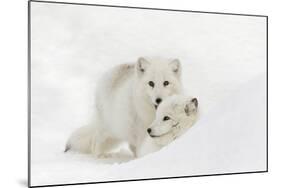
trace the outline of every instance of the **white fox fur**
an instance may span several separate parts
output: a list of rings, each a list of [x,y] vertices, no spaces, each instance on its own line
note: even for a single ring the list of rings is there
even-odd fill
[[[98,157],[106,155],[111,146],[113,148],[118,141],[124,141],[128,142],[132,151],[134,156],[145,138],[147,129],[155,118],[156,109],[160,103],[173,94],[178,94],[182,93],[181,76],[181,66],[179,60],[175,59],[143,58],[141,56],[135,64],[123,64],[115,67],[104,74],[98,84],[96,91],[96,103],[95,107],[96,112],[95,121],[86,126],[79,129],[72,134],[67,143],[66,147],[66,151],[70,149],[86,153],[91,153]]]

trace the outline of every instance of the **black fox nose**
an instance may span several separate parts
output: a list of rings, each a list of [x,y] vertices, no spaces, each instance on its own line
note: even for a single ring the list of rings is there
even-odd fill
[[[197,98],[193,98],[191,101],[193,102],[196,107],[198,107],[198,102]]]
[[[159,104],[163,101],[162,100],[161,98],[157,98],[156,101],[157,104]]]
[[[151,133],[151,128],[148,128],[147,131],[149,133]]]

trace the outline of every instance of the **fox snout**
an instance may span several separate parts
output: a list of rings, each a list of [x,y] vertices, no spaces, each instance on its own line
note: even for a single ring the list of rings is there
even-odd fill
[[[150,137],[159,137],[151,134],[152,130],[153,129],[149,128],[148,127],[147,132]]]
[[[156,98],[155,103],[157,104],[154,104],[155,109],[157,109],[159,105],[162,101],[162,99],[160,98]]]
[[[161,98],[157,98],[155,101],[158,106],[162,101],[162,99]]]

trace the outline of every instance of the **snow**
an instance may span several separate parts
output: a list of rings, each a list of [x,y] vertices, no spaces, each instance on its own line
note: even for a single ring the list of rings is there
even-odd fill
[[[266,20],[262,17],[254,17],[159,11],[88,6],[54,4],[31,2],[31,88],[32,92],[31,109],[31,185],[76,183],[81,182],[92,182],[176,176],[182,176],[266,170],[266,162],[266,32],[265,28]],[[94,117],[93,112],[95,85],[102,73],[111,67],[121,63],[134,62],[139,56],[153,56],[174,57],[180,59],[183,66],[183,73],[182,78],[186,93],[199,98],[200,112],[200,117],[197,123],[183,136],[160,151],[148,155],[142,158],[125,162],[131,158],[124,158],[123,163],[111,161],[97,160],[90,155],[63,152],[66,140],[74,129],[86,124]]]

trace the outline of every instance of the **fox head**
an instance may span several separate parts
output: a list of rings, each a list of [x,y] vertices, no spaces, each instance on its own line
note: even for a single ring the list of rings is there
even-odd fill
[[[136,67],[138,90],[146,99],[148,103],[156,109],[157,109],[158,105],[168,97],[172,95],[181,93],[182,89],[181,80],[181,65],[178,59],[169,60],[165,59],[166,60],[160,59],[151,59],[140,57],[137,62]]]
[[[152,138],[156,141],[161,142],[161,139],[166,141],[168,137],[168,142],[178,137],[194,124],[198,113],[198,100],[192,97],[188,98],[179,95],[175,95],[168,98],[160,105],[156,112],[156,117],[155,119],[147,130],[148,134]],[[161,144],[167,144],[166,142]]]

